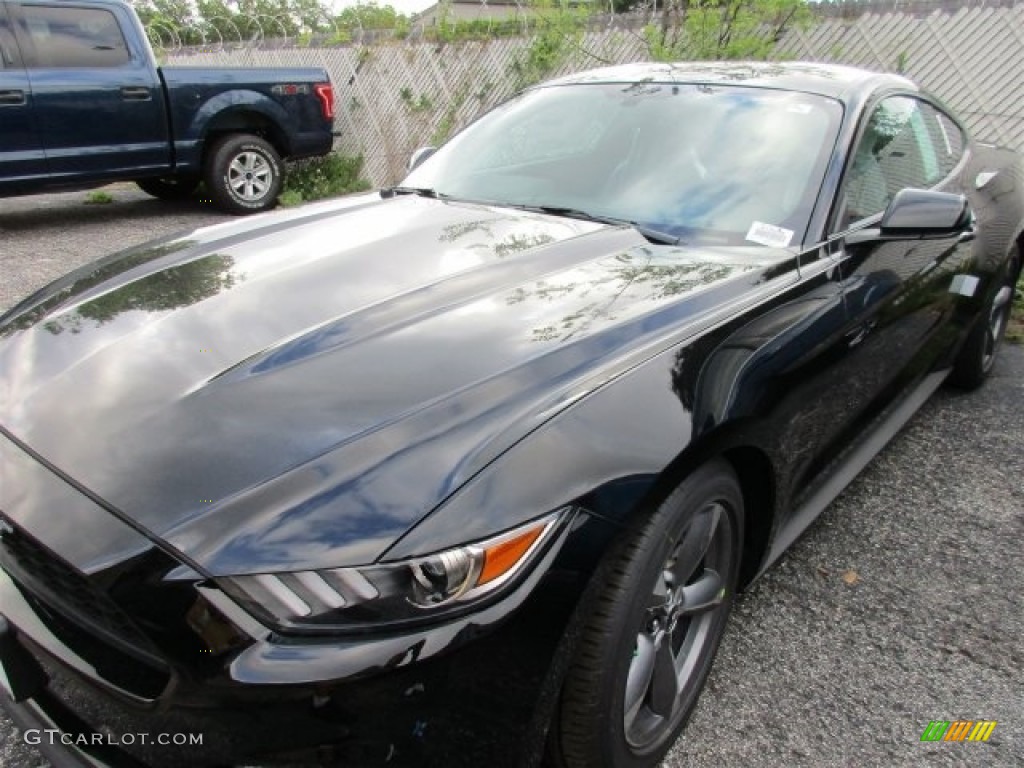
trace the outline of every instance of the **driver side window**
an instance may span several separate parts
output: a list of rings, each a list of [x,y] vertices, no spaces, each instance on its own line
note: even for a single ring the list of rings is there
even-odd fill
[[[855,148],[844,187],[843,212],[840,224],[844,229],[854,222],[882,212],[898,191],[905,188],[930,188],[940,180],[946,170],[941,163],[923,109],[926,105],[911,97],[898,96],[884,99],[873,111],[865,129]]]

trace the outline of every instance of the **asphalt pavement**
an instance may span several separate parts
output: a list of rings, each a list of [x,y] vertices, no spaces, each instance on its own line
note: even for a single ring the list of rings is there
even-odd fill
[[[989,382],[976,394],[941,390],[778,563],[739,600],[709,682],[692,720],[662,768],[872,767],[921,766],[1024,766],[1024,435],[1024,347],[1006,347]],[[0,200],[0,311],[57,276],[96,257],[155,237],[228,219],[199,203],[172,205],[151,200],[128,186],[110,188],[114,203],[86,206],[83,193]],[[933,720],[994,720],[998,723],[987,743],[921,742],[922,731]],[[41,768],[47,763],[0,714],[0,767]]]

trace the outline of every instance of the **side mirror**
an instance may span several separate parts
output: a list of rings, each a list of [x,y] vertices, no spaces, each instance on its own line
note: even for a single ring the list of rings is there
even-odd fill
[[[408,163],[407,171],[412,171],[436,151],[436,147],[430,146],[425,146],[419,148],[413,152]]]
[[[910,237],[949,236],[965,232],[971,225],[971,212],[966,198],[962,195],[916,189],[903,189],[896,194],[883,215],[880,225],[882,236]]]
[[[880,241],[890,239],[942,238],[957,235],[965,236],[971,229],[973,218],[967,199],[962,195],[910,188],[905,188],[896,194],[883,214],[879,227],[861,229],[850,233],[844,239],[847,245]]]

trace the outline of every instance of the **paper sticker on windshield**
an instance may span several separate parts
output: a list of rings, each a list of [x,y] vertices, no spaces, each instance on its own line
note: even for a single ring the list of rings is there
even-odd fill
[[[783,248],[789,245],[794,234],[792,230],[787,229],[761,222],[755,220],[752,224],[746,236],[746,240],[767,246]]]

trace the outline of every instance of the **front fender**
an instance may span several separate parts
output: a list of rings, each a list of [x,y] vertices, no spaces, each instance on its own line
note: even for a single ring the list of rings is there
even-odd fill
[[[395,560],[432,553],[452,543],[478,540],[524,523],[548,511],[570,504],[582,507],[594,515],[624,527],[632,526],[637,516],[657,504],[692,467],[706,459],[771,432],[738,412],[728,414],[717,424],[695,428],[695,400],[686,389],[690,382],[680,375],[680,362],[691,349],[700,359],[691,363],[702,370],[713,357],[709,352],[727,331],[721,329],[686,345],[664,351],[537,428],[493,462],[386,552],[382,559]]]
[[[660,352],[616,378],[532,431],[480,472],[387,551],[381,559],[394,560],[428,554],[457,542],[474,541],[519,525],[550,511],[572,503],[618,525],[629,526],[663,499],[687,473],[708,459],[742,450],[745,460],[758,453],[758,472],[767,467],[767,484],[758,484],[761,497],[752,500],[762,518],[756,528],[770,537],[795,488],[815,468],[815,460],[825,447],[814,437],[822,420],[832,419],[827,397],[806,398],[816,387],[831,386],[833,339],[843,332],[845,313],[841,293],[832,282],[819,282],[816,286],[794,285],[750,314],[738,313],[725,323]],[[736,466],[741,477],[752,467]]]
[[[620,511],[632,509],[649,493],[659,475],[689,441],[692,430],[692,418],[667,385],[668,363],[649,362],[612,386],[605,387],[535,430],[477,475],[456,494],[403,537],[383,556],[386,561],[436,552],[440,543],[473,541],[516,526],[549,511],[580,500],[587,510],[606,518],[620,516]]]

